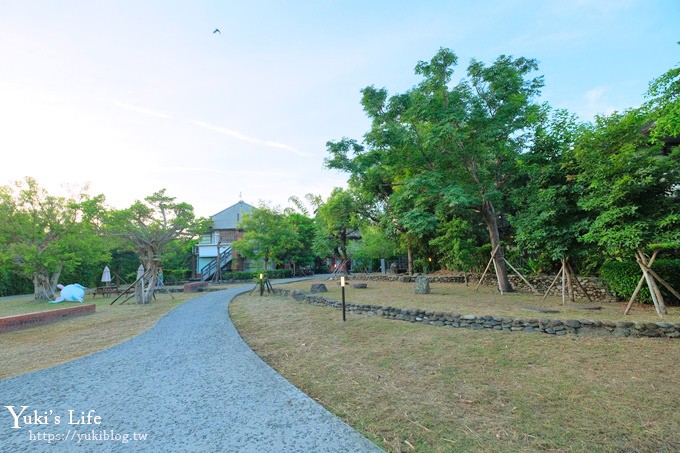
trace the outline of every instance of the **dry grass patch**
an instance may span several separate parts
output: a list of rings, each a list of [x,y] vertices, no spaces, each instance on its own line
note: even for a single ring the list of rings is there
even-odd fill
[[[542,301],[542,296],[523,292],[515,292],[501,295],[495,287],[481,286],[476,292],[474,284],[431,283],[431,295],[413,294],[414,283],[368,281],[368,286],[365,290],[346,287],[346,302],[351,303],[383,305],[399,308],[417,308],[441,312],[453,312],[465,315],[485,316],[489,315],[520,318],[583,319],[640,321],[657,322],[662,320],[655,312],[653,305],[635,304],[628,316],[623,315],[626,303],[611,303],[596,301],[592,304],[587,302],[568,303],[562,306],[561,297],[551,296]],[[319,294],[330,299],[341,300],[341,291],[338,282],[326,279],[314,279],[280,286],[286,288],[296,288],[308,292],[312,283],[325,283],[329,292]],[[680,307],[668,307],[668,315],[663,317],[664,322],[680,322]],[[530,307],[556,310],[560,313],[542,313],[523,307]],[[601,310],[586,310],[582,307],[594,305],[601,306]],[[349,283],[360,281],[352,279]]]
[[[497,332],[442,328],[351,314],[343,324],[339,310],[313,306],[276,296],[242,296],[238,297],[230,306],[231,317],[247,343],[288,380],[390,452],[427,451],[677,451],[680,447],[680,373],[673,361],[680,353],[680,340],[553,337],[539,334]],[[371,282],[372,295],[382,291]],[[371,295],[371,291],[357,290],[356,294]],[[371,303],[382,304],[376,296]]]
[[[175,294],[173,300],[169,293],[159,293],[155,301],[147,305],[137,305],[130,301],[123,305],[109,305],[113,299],[86,297],[85,304],[95,303],[97,306],[94,314],[69,319],[28,329],[0,334],[2,345],[0,349],[0,379],[42,369],[72,360],[105,349],[135,336],[151,327],[162,316],[176,306],[197,295],[195,294]],[[73,306],[80,304],[67,302],[56,304],[49,304],[44,301],[36,301],[31,297],[0,301],[0,316],[5,316]]]

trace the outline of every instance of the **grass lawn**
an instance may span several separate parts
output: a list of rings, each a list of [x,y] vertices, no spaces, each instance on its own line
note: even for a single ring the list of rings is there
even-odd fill
[[[542,296],[523,292],[517,292],[501,295],[496,287],[482,286],[475,292],[475,284],[438,283],[430,283],[431,295],[414,294],[413,289],[414,283],[386,282],[359,280],[349,280],[345,289],[347,302],[363,304],[385,305],[400,308],[418,308],[441,312],[451,312],[481,316],[489,315],[525,318],[583,319],[640,321],[657,322],[662,320],[656,313],[653,305],[634,304],[629,315],[624,316],[623,311],[628,302],[610,303],[595,301],[591,304],[587,300],[563,305],[561,297],[549,296],[543,301]],[[341,300],[341,289],[337,281],[316,279],[312,281],[299,282],[285,285],[286,288],[296,288],[309,292],[312,283],[325,283],[329,292],[319,294],[328,299]],[[680,323],[680,307],[669,305],[667,315],[663,317],[663,322]],[[366,282],[369,286],[365,289],[351,289],[350,283]],[[560,313],[541,313],[526,307],[554,309]],[[587,310],[583,307],[599,306],[600,310]]]
[[[339,310],[313,306],[269,294],[264,297],[242,295],[230,305],[230,314],[242,336],[259,355],[290,381],[388,451],[679,451],[680,439],[680,371],[675,364],[680,354],[680,341],[661,339],[556,337],[542,334],[514,333],[442,328],[350,314],[343,324]],[[411,284],[370,282],[367,290],[348,289],[347,301],[382,305],[405,306],[480,315],[498,313],[508,309],[507,316],[536,317],[520,307],[526,305],[540,306],[541,297],[517,294],[501,297],[491,289],[474,294],[462,285],[433,285],[433,295],[413,296]],[[636,305],[631,319],[659,320],[654,312]],[[333,282],[328,282],[329,298],[339,298],[339,291]],[[609,320],[616,311],[604,311],[596,316]],[[309,290],[310,281],[290,285]],[[594,318],[597,314],[589,312],[578,317]],[[560,298],[547,302],[561,305]],[[666,318],[679,316],[676,311]]]
[[[133,299],[124,304],[110,305],[114,298],[85,296],[85,304],[95,303],[97,306],[94,314],[78,317],[14,332],[0,333],[0,379],[37,370],[55,365],[102,350],[131,338],[148,329],[162,316],[173,308],[197,295],[179,293],[173,294],[174,299],[167,293],[159,293],[156,300],[147,305],[136,305]],[[0,317],[75,306],[81,304],[73,302],[50,304],[45,301],[35,301],[31,295],[23,298],[0,300]]]

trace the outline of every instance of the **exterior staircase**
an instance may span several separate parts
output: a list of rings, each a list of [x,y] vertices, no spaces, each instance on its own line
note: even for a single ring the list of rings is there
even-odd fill
[[[201,280],[206,281],[211,280],[214,276],[216,272],[217,268],[217,258],[213,258],[210,262],[201,269]],[[231,246],[227,246],[227,248],[221,253],[219,257],[219,261],[221,266],[221,270],[224,272],[229,270],[229,266],[233,258],[232,254],[232,250]]]

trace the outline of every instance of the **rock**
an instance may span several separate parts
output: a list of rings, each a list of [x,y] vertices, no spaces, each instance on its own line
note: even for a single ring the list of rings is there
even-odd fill
[[[294,289],[289,292],[289,296],[296,299],[303,297],[305,295],[303,291],[298,289]]]
[[[363,289],[367,288],[367,283],[352,283],[351,286],[352,288],[359,289]]]
[[[430,294],[429,277],[419,276],[415,278],[415,283],[414,290],[415,294]]]
[[[325,284],[321,283],[316,283],[311,285],[311,293],[317,293],[324,292],[328,292],[328,290]]]

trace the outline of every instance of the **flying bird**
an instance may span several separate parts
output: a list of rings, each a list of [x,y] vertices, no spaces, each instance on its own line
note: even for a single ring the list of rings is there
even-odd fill
[[[221,33],[219,29],[217,27],[213,32],[213,34],[218,33],[221,35]]]

